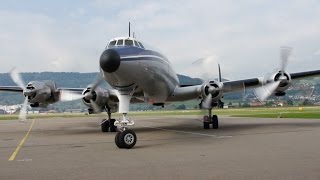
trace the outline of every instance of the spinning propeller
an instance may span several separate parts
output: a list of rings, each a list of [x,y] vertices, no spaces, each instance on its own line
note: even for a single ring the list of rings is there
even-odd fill
[[[199,59],[192,63],[193,65],[197,65],[200,71],[200,73],[204,73],[201,76],[204,85],[203,88],[203,99],[201,104],[202,108],[209,109],[211,109],[213,105],[213,101],[217,103],[220,108],[224,104],[221,100],[222,96],[222,94],[221,90],[223,85],[221,82],[222,82],[220,65],[217,61],[217,56],[210,56],[208,57]],[[212,65],[217,63],[218,65],[218,80],[213,80],[211,79],[215,75],[211,73],[212,69],[211,70]]]
[[[95,90],[102,81],[103,80],[101,76],[98,75],[98,76],[93,84],[88,86],[88,88],[82,93],[84,94],[79,94],[71,91],[65,90],[61,90],[60,93],[60,101],[64,101],[63,102],[67,101],[71,101],[80,99],[84,99],[85,101],[89,101],[93,108],[94,112],[98,113],[102,110],[101,109],[95,102],[96,97],[96,93]]]
[[[14,83],[21,88],[25,97],[25,99],[22,106],[20,110],[19,117],[18,117],[21,122],[25,122],[27,118],[28,99],[29,100],[31,100],[38,92],[42,93],[47,91],[46,90],[41,88],[42,87],[32,86],[35,84],[28,84],[26,87],[24,82],[22,79],[20,72],[15,68],[14,68],[10,71],[10,75]],[[62,102],[77,100],[82,98],[86,100],[92,104],[92,109],[93,107],[94,112],[99,112],[102,110],[101,109],[95,102],[96,95],[95,90],[102,80],[103,79],[99,76],[95,82],[94,83],[94,84],[87,88],[87,89],[83,94],[79,94],[71,91],[65,90],[60,90],[60,94],[59,101],[64,101]],[[51,91],[58,91],[56,90],[50,90],[49,88],[49,95]]]
[[[279,73],[275,79],[271,81],[265,80],[264,81],[262,86],[255,89],[255,93],[257,97],[260,101],[264,101],[275,92],[278,87],[282,84],[287,83],[288,80],[286,76],[285,75],[285,69],[286,69],[289,57],[291,55],[292,49],[293,48],[287,47],[281,47],[280,54],[280,58],[281,62],[280,65]]]
[[[27,90],[23,80],[22,79],[19,72],[15,69],[17,68],[14,68],[10,71],[10,75],[12,79],[23,91],[23,93],[25,97],[25,99],[21,109],[20,108],[19,119],[20,121],[25,122],[26,120],[27,112],[28,100],[28,96],[31,92],[33,90]]]

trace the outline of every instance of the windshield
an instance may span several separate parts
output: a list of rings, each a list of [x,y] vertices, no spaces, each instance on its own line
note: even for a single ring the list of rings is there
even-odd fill
[[[128,46],[133,46],[133,41],[131,40],[125,40],[125,45]]]
[[[116,43],[116,41],[111,41],[108,46],[108,48],[114,47]]]

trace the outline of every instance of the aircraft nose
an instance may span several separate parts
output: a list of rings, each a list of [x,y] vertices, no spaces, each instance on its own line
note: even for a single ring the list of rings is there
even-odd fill
[[[104,71],[110,73],[114,72],[119,68],[120,64],[120,57],[119,55],[115,50],[111,49],[106,49],[102,54],[100,58],[100,66],[103,70]]]

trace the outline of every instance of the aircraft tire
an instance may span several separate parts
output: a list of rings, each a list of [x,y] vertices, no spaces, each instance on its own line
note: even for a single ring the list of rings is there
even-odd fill
[[[110,123],[109,120],[104,120],[106,119],[102,120],[101,127],[101,131],[104,132],[108,132],[110,127]]]
[[[205,129],[209,129],[210,127],[209,118],[210,117],[206,115],[206,116],[203,117],[203,128]]]
[[[120,144],[119,137],[121,132],[117,132],[115,138],[115,144],[116,144],[118,148],[122,148],[124,147]]]
[[[110,119],[110,132],[117,132],[117,126],[114,125],[115,119]]]
[[[219,123],[217,115],[213,115],[212,118],[212,125],[213,129],[218,129],[219,127]]]
[[[117,142],[118,140],[119,146],[117,145],[118,147],[123,148],[130,149],[135,146],[137,139],[137,137],[134,131],[129,129],[127,129],[119,133],[119,136]]]

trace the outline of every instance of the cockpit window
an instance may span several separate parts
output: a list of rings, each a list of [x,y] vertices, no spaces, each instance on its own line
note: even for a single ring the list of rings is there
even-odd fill
[[[116,43],[116,41],[111,41],[108,46],[110,49],[110,47],[114,47]]]
[[[133,41],[131,40],[125,40],[125,45],[128,46],[133,46]]]
[[[123,40],[121,39],[117,41],[117,46],[123,46]]]
[[[141,42],[138,42],[138,43],[141,48],[145,48],[144,47]]]
[[[134,45],[135,46],[139,47],[138,43],[134,40],[133,39]]]

